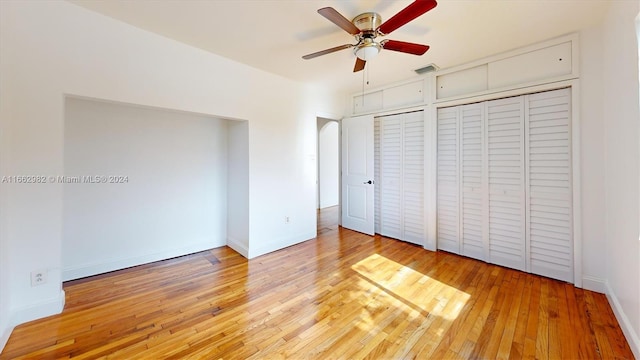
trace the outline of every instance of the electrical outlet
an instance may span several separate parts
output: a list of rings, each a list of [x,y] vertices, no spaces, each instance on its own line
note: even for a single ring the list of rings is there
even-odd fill
[[[46,284],[47,280],[47,274],[46,270],[39,270],[31,272],[31,285],[32,287],[40,285]]]

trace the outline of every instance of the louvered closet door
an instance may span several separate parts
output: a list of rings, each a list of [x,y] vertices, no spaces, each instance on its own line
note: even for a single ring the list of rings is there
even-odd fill
[[[381,163],[380,170],[380,234],[385,236],[402,239],[402,206],[401,202],[402,186],[402,130],[401,123],[402,115],[383,116],[380,121],[380,159]]]
[[[484,151],[483,147],[484,141],[484,103],[478,103],[459,107],[460,131],[460,138],[461,202],[460,210],[461,222],[461,254],[473,258],[485,260],[484,228],[485,218],[485,191]]]
[[[437,114],[437,203],[436,207],[437,215],[437,245],[438,249],[456,253],[460,253],[459,238],[459,211],[458,146],[458,111],[456,107],[438,109]]]
[[[424,197],[424,111],[403,114],[402,124],[403,136],[403,165],[402,188],[403,220],[403,229],[402,239],[414,243],[423,244],[425,236]]]
[[[486,111],[487,139],[489,208],[488,213],[488,244],[489,262],[520,270],[526,271],[525,221],[525,176],[524,115],[524,97],[518,97],[486,102]]]
[[[572,206],[570,124],[570,89],[561,89],[527,96],[528,104],[527,128],[528,132],[527,162],[528,166],[527,231],[529,246],[530,272],[566,281],[573,282]]]

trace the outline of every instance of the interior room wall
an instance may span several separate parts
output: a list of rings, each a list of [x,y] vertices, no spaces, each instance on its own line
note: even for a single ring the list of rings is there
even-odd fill
[[[8,252],[7,212],[6,204],[10,193],[7,186],[0,183],[0,352],[6,343],[10,335],[12,329],[12,325],[10,321],[9,292],[10,273]],[[9,80],[12,76],[11,73],[3,73],[0,77],[0,120],[0,174],[6,174],[10,157],[6,146],[2,146],[10,141],[8,134],[8,122],[2,120],[10,115],[5,104],[11,101],[11,93],[8,92],[9,87]],[[6,69],[8,60],[5,52],[0,51],[0,69]],[[2,28],[2,24],[0,24],[0,32]]]
[[[0,349],[2,349],[8,340],[12,327],[10,323],[10,311],[8,301],[8,295],[9,273],[7,253],[4,247],[4,242],[0,242]],[[0,227],[2,227],[2,223],[0,220]]]
[[[339,124],[335,121],[327,120],[321,121],[319,118],[318,123],[318,168],[319,174],[318,179],[319,201],[319,208],[323,208],[339,205]]]
[[[8,252],[7,231],[6,203],[10,194],[7,186],[0,183],[0,352],[6,343],[10,335],[13,328],[11,321],[11,314],[9,304],[9,291],[10,273]],[[10,139],[8,136],[7,122],[1,120],[10,115],[6,110],[5,102],[11,101],[11,96],[8,92],[9,85],[8,80],[12,74],[3,74],[0,78],[0,112],[0,174],[5,174],[10,158],[6,147],[2,147],[1,144],[6,144]],[[4,53],[0,50],[0,69],[5,68],[7,60]]]
[[[62,1],[1,1],[0,6],[0,71],[3,75],[0,113],[2,176],[33,175],[62,175],[64,171],[64,97],[68,95],[196,113],[225,119],[248,120],[249,148],[249,256],[255,256],[315,237],[316,121],[318,114],[340,114],[344,106],[344,94],[292,81],[154,34]],[[0,332],[5,335],[12,325],[59,312],[63,307],[62,271],[63,185],[55,183],[41,184],[10,184],[2,187],[0,243],[7,252],[9,276],[0,275],[2,298],[6,300],[10,320]],[[30,271],[45,268],[48,272],[48,284],[30,287]],[[290,224],[283,221],[284,216],[291,216]]]
[[[612,3],[603,24],[603,106],[605,157],[606,246],[603,259],[606,264],[607,295],[636,357],[640,358],[640,248],[638,220],[639,216],[639,166],[637,150],[640,144],[639,137],[639,122],[640,116],[639,101],[638,50],[635,28],[635,18],[640,11],[640,1],[617,1]]]
[[[71,178],[63,185],[63,216],[62,261],[63,280],[69,280],[226,245],[227,218],[227,121],[199,115],[68,97],[65,102],[64,145],[64,175]],[[91,183],[104,176],[107,183]]]
[[[228,126],[228,178],[227,182],[228,186],[228,192],[227,205],[228,213],[227,232],[228,244],[245,256],[248,256],[249,242],[249,155],[248,121],[229,121]]]
[[[580,124],[581,154],[582,222],[582,249],[583,265],[582,274],[583,286],[588,289],[604,293],[605,289],[606,266],[602,258],[606,248],[606,221],[602,211],[605,207],[605,145],[604,141],[605,125],[603,110],[603,58],[602,25],[581,31],[580,36],[580,102]]]

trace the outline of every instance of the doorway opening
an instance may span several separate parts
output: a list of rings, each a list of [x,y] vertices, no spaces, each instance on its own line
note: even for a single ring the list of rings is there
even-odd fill
[[[317,196],[316,207],[318,211],[317,215],[318,225],[318,234],[331,230],[336,229],[339,223],[340,195],[340,138],[339,121],[325,118],[317,117],[317,124],[317,190],[316,194]]]

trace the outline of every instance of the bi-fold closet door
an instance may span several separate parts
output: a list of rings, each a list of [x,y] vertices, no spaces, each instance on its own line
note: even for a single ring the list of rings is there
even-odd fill
[[[442,108],[438,110],[437,155],[437,228],[438,248],[444,250],[483,260],[486,259],[483,240],[485,228],[484,209],[486,202],[485,176],[483,151],[484,143],[484,104],[478,103],[458,107]]]
[[[573,278],[572,204],[571,171],[570,88],[459,106],[438,109],[437,122],[438,131],[437,150],[437,232],[438,248],[504,266],[572,282]]]
[[[424,153],[424,146],[425,132],[423,111],[404,113],[378,117],[374,118],[374,165],[375,171],[374,180],[376,185],[375,190],[375,227],[376,233],[386,236],[422,245],[426,234],[425,224]]]

